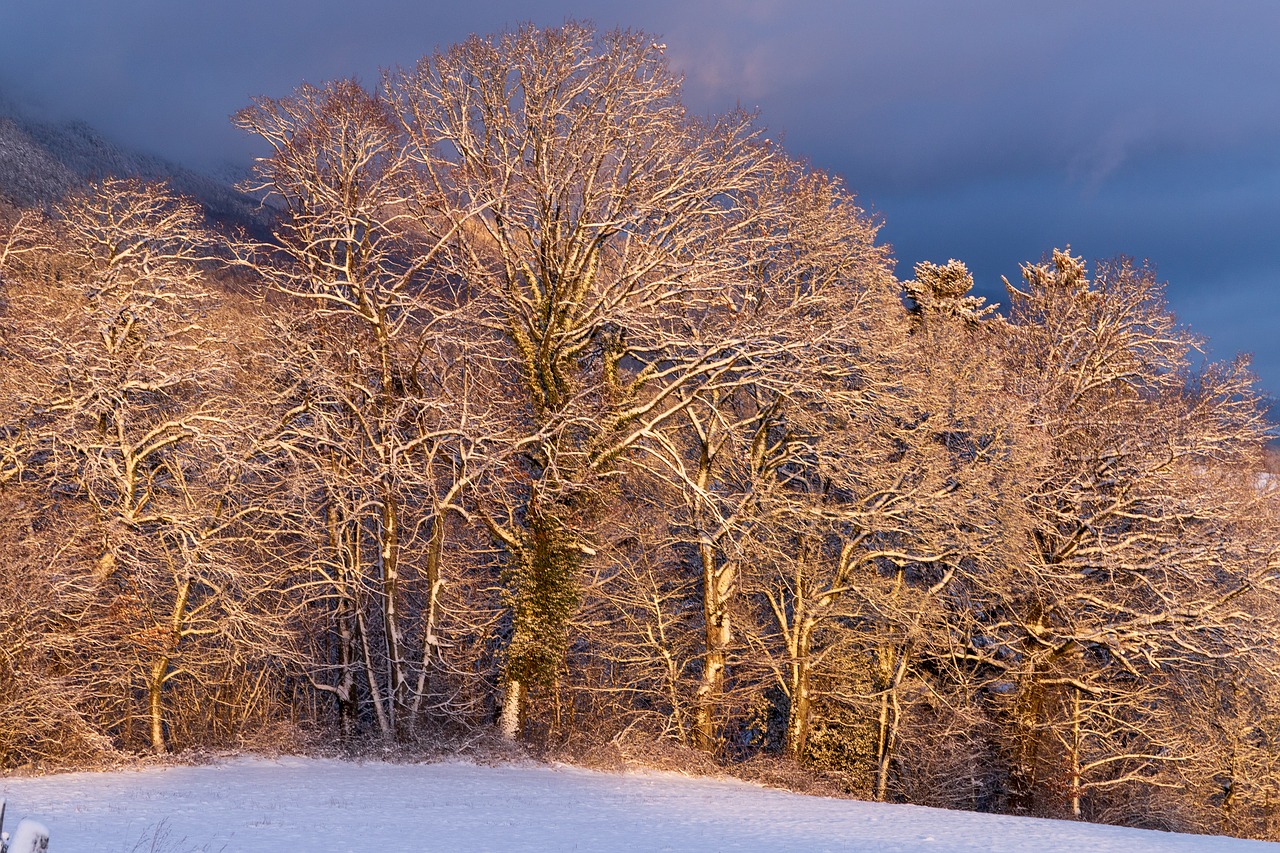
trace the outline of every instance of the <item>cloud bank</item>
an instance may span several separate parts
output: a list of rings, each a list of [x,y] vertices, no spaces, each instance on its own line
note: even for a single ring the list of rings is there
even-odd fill
[[[686,100],[699,112],[758,107],[763,122],[794,151],[845,179],[883,217],[905,274],[917,260],[966,259],[984,290],[999,298],[999,277],[1063,243],[1090,257],[1124,253],[1154,259],[1171,283],[1171,300],[1181,316],[1212,337],[1216,354],[1252,349],[1269,390],[1280,393],[1280,346],[1268,313],[1280,264],[1273,256],[1280,223],[1280,113],[1273,91],[1280,74],[1280,6],[1271,0],[1241,0],[1225,5],[1147,0],[1118,4],[1096,0],[1056,6],[999,0],[905,0],[897,3],[658,0],[647,4],[546,2],[537,5],[536,22],[553,25],[571,16],[647,30],[663,37],[671,63],[686,73]],[[28,111],[86,120],[121,142],[196,165],[249,160],[254,149],[226,120],[256,94],[283,95],[299,83],[353,75],[371,83],[383,67],[401,64],[472,34],[503,30],[530,16],[530,4],[508,0],[473,5],[372,0],[357,11],[346,1],[225,0],[211,5],[139,0],[94,4],[65,0],[11,0],[0,12],[0,90]]]

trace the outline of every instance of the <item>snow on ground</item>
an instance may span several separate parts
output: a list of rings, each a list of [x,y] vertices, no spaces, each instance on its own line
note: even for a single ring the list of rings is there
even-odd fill
[[[1278,851],[1280,845],[1083,824],[801,796],[736,781],[700,779],[660,772],[606,773],[566,767],[526,766],[487,767],[461,763],[412,765],[297,758],[245,758],[211,766],[158,768],[113,773],[74,773],[32,778],[0,778],[0,796],[8,800],[8,829],[23,817],[35,817],[50,826],[50,853],[308,853],[428,851],[526,853],[530,851],[671,851],[770,853],[837,851],[1045,851],[1146,853],[1150,851]]]

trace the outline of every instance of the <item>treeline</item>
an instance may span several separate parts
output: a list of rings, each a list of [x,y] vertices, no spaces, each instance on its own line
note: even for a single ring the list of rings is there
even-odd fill
[[[839,776],[853,793],[880,799],[1277,837],[1280,751],[1275,582],[1280,539],[1275,491],[1262,466],[1269,423],[1246,364],[1200,364],[1196,339],[1174,321],[1151,270],[1123,259],[1089,267],[1065,250],[1024,268],[1003,315],[974,296],[963,264],[919,264],[911,281],[897,281],[875,224],[838,180],[788,157],[745,113],[696,119],[681,104],[678,82],[650,37],[572,24],[471,40],[387,75],[375,92],[345,80],[253,103],[234,120],[271,147],[254,186],[280,214],[270,244],[209,233],[196,206],[153,184],[106,179],[46,210],[11,211],[0,243],[0,747],[5,763],[87,764],[119,753],[272,744],[445,742],[484,731],[547,746],[673,743],[734,763],[772,754]]]

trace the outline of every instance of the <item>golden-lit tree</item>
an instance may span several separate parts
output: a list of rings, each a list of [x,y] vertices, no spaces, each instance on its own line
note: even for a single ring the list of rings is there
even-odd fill
[[[1222,484],[1245,482],[1256,472],[1267,425],[1252,379],[1242,365],[1212,365],[1195,373],[1188,356],[1197,342],[1175,324],[1152,272],[1125,260],[1100,265],[1091,280],[1081,259],[1056,251],[1051,261],[1024,268],[1025,289],[1010,288],[1015,339],[1011,352],[1021,394],[1032,404],[1030,427],[1042,437],[1043,456],[1027,502],[1033,517],[1023,578],[1003,591],[1022,663],[1013,724],[1021,731],[1014,761],[1015,796],[1035,800],[1037,788],[1060,786],[1072,814],[1080,815],[1086,791],[1130,784],[1173,785],[1165,773],[1188,755],[1175,732],[1178,702],[1164,693],[1169,672],[1205,667],[1229,658],[1252,617],[1239,607],[1240,597],[1266,581],[1266,563],[1248,554],[1239,524],[1242,505],[1222,492]]]
[[[109,179],[70,196],[46,219],[29,221],[15,233],[6,274],[14,349],[11,360],[21,379],[11,391],[18,407],[15,430],[23,442],[9,458],[19,460],[20,480],[41,487],[54,500],[47,513],[66,502],[77,520],[54,563],[88,598],[92,631],[80,637],[81,672],[95,671],[97,698],[117,718],[101,725],[127,741],[135,716],[146,721],[147,741],[156,752],[165,750],[165,686],[183,677],[213,679],[211,672],[241,653],[255,633],[249,579],[242,564],[222,553],[222,541],[242,519],[229,502],[241,439],[250,432],[251,411],[230,405],[234,370],[227,363],[226,338],[210,318],[218,315],[204,286],[201,262],[212,239],[204,231],[199,208],[156,185]]]
[[[750,202],[773,155],[746,114],[701,121],[689,116],[679,97],[679,81],[650,37],[629,31],[598,34],[589,26],[572,23],[547,30],[529,26],[501,37],[471,39],[390,78],[389,90],[405,128],[418,183],[412,204],[420,226],[444,247],[438,262],[490,331],[518,396],[508,402],[510,473],[477,509],[505,553],[510,622],[503,645],[503,732],[515,737],[530,687],[551,687],[563,665],[569,620],[579,602],[580,573],[594,552],[604,483],[641,442],[726,382],[741,382],[733,370],[763,342],[702,334],[708,316],[726,307],[726,291],[756,256],[756,209]]]

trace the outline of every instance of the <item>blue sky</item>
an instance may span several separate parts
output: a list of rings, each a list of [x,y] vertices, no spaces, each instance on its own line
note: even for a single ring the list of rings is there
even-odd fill
[[[1174,0],[1044,3],[1015,0],[846,0],[650,0],[646,2],[434,2],[430,0],[311,0],[226,0],[200,4],[163,0],[6,0],[0,6],[0,90],[29,111],[85,120],[123,142],[194,164],[248,160],[253,150],[226,119],[256,94],[285,95],[297,84],[353,75],[373,82],[381,67],[412,63],[420,55],[478,32],[496,32],[525,20],[554,25],[570,16],[650,31],[666,42],[669,61],[686,74],[686,101],[699,113],[758,107],[763,123],[793,152],[839,174],[882,219],[904,277],[919,260],[968,262],[984,294],[1002,302],[1001,276],[1016,278],[1020,264],[1064,244],[1090,259],[1125,253],[1155,262],[1178,317],[1209,340],[1213,358],[1250,350],[1266,391],[1280,396],[1280,4],[1273,0],[1234,0],[1221,4]]]

